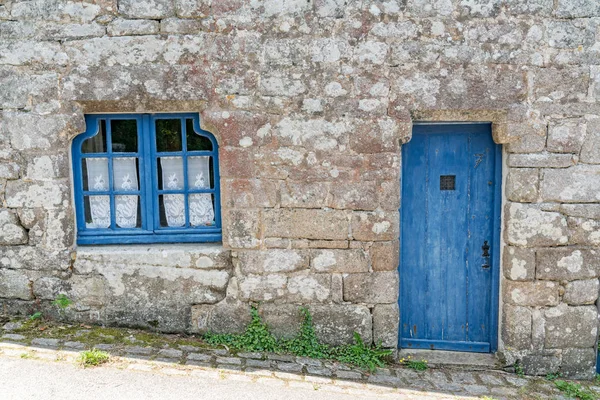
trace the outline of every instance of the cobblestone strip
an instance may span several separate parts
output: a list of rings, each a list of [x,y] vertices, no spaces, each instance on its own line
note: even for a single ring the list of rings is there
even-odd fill
[[[357,395],[376,392],[382,395],[412,395],[421,397],[427,391],[427,398],[442,399],[489,396],[495,399],[522,398],[532,390],[543,398],[559,395],[551,382],[542,379],[522,378],[499,371],[469,371],[449,369],[430,369],[420,372],[401,367],[381,368],[371,373],[339,363],[288,355],[241,352],[233,354],[224,349],[203,349],[198,347],[180,345],[179,349],[132,346],[118,346],[110,344],[101,344],[93,347],[109,351],[113,361],[129,369],[144,371],[157,371],[169,375],[211,376],[216,379],[225,379],[257,382],[269,385],[284,385],[340,392]],[[0,352],[3,356],[41,359],[51,361],[76,362],[79,352],[88,346],[83,343],[40,338],[31,340],[31,344],[23,342],[23,336],[5,333],[0,340]]]

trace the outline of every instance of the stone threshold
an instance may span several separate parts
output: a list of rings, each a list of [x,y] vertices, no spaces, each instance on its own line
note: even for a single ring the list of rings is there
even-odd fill
[[[503,365],[496,355],[491,353],[476,353],[438,350],[410,349],[401,349],[398,353],[399,359],[410,357],[415,360],[427,360],[429,366],[437,368],[454,368],[470,370],[501,370]]]
[[[98,344],[92,347],[106,351],[111,355],[111,364],[117,367],[145,371],[156,371],[169,375],[213,375],[217,379],[226,379],[265,382],[275,385],[302,386],[354,394],[364,391],[395,395],[399,394],[417,397],[427,391],[427,399],[434,392],[433,399],[473,398],[487,396],[497,399],[521,398],[525,395],[534,398],[554,398],[561,395],[551,382],[540,378],[522,377],[500,371],[473,371],[443,368],[431,368],[419,372],[405,367],[394,365],[387,368],[378,368],[373,374],[341,363],[288,355],[253,352],[230,353],[227,349],[205,349],[194,346],[180,345],[178,349],[107,344]],[[46,338],[33,338],[27,343],[24,336],[7,333],[0,338],[0,356],[38,359],[63,362],[76,362],[79,352],[90,347],[84,343]]]

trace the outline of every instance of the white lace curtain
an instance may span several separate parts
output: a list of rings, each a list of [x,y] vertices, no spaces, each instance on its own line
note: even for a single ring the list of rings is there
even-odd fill
[[[136,163],[136,158],[130,157],[121,157],[119,158],[113,158],[113,186],[114,190],[123,191],[134,191],[138,190],[138,183]],[[135,228],[137,225],[138,205],[139,200],[138,195],[115,195],[115,221],[117,226],[123,228]],[[85,158],[86,162],[88,183],[88,189],[95,191],[108,191],[109,184],[108,173],[108,158]],[[85,224],[89,228],[109,228],[111,219],[110,204],[110,195],[96,195],[89,197],[91,220],[93,222]]]
[[[189,221],[191,226],[199,226],[212,224],[214,220],[214,212],[212,200],[210,193],[197,193],[189,195]],[[188,158],[188,189],[195,189],[210,188],[210,172],[209,161],[210,157],[206,156],[193,156]],[[160,160],[162,171],[162,180],[164,189],[171,190],[181,190],[184,188],[183,181],[183,161],[182,157],[161,157]],[[185,225],[185,196],[182,194],[166,194],[163,199],[167,224],[170,227],[180,227]]]

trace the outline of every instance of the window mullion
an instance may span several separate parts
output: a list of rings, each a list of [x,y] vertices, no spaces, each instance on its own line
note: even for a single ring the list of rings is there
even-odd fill
[[[151,122],[151,118],[149,114],[144,114],[142,117],[142,129],[141,140],[143,152],[143,166],[146,178],[145,179],[144,196],[146,197],[144,213],[147,224],[146,230],[150,231],[154,231],[156,226],[155,215],[155,210],[157,207],[157,202],[154,195],[155,189],[157,186],[156,172],[154,167],[154,153],[152,144],[155,143],[153,131]]]
[[[189,187],[188,174],[187,144],[187,133],[185,120],[183,117],[181,120],[181,124],[182,132],[181,130],[182,138],[182,160],[183,170],[184,206],[185,226],[187,229],[190,225],[189,216],[189,198],[188,191]]]
[[[115,197],[113,187],[114,189],[113,163],[112,140],[112,129],[111,119],[106,119],[106,144],[108,171],[108,177],[109,187],[108,187],[110,203],[110,226],[111,230],[116,230],[116,212]]]

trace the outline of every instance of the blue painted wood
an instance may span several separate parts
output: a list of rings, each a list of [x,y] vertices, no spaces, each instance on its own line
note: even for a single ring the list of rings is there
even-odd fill
[[[214,242],[222,241],[221,228],[218,153],[218,143],[212,134],[200,128],[200,122],[197,114],[189,113],[167,114],[132,114],[86,115],[86,131],[75,138],[72,143],[72,151],[75,205],[77,224],[77,243],[81,245],[93,244],[140,243]],[[189,223],[188,205],[186,200],[186,226],[177,228],[161,227],[159,222],[158,195],[165,193],[181,193],[187,197],[191,193],[211,193],[215,198],[215,225],[192,227]],[[184,162],[184,191],[158,191],[157,161],[159,156],[183,156]],[[182,123],[183,147],[182,152],[158,153],[156,149],[156,140],[155,123],[156,119],[180,119]],[[113,189],[112,163],[115,157],[138,157],[140,186],[138,191],[122,191]],[[89,195],[109,195],[111,208],[111,225],[109,229],[87,229],[85,222],[84,197]],[[110,120],[137,120],[138,153],[121,153],[112,151]],[[82,159],[87,158],[108,158],[109,170],[109,192],[100,192],[83,189],[83,174]],[[141,228],[127,229],[117,227],[115,220],[115,196],[120,194],[139,195],[142,222]],[[189,189],[187,174],[187,156],[212,156],[213,163],[214,189]],[[186,119],[192,119],[195,134],[208,138],[212,144],[212,151],[186,151]],[[107,153],[82,153],[81,148],[85,140],[98,134],[101,120],[106,121]]]
[[[444,124],[418,125],[414,127],[412,141],[402,147],[402,180],[400,287],[400,322],[399,347],[432,348],[450,350],[488,352],[496,350],[497,334],[499,235],[501,164],[500,147],[493,143],[490,124]],[[455,190],[441,190],[440,176],[455,176]],[[488,263],[482,255],[482,246],[486,240],[490,246]],[[489,264],[491,268],[484,268],[483,264]]]

